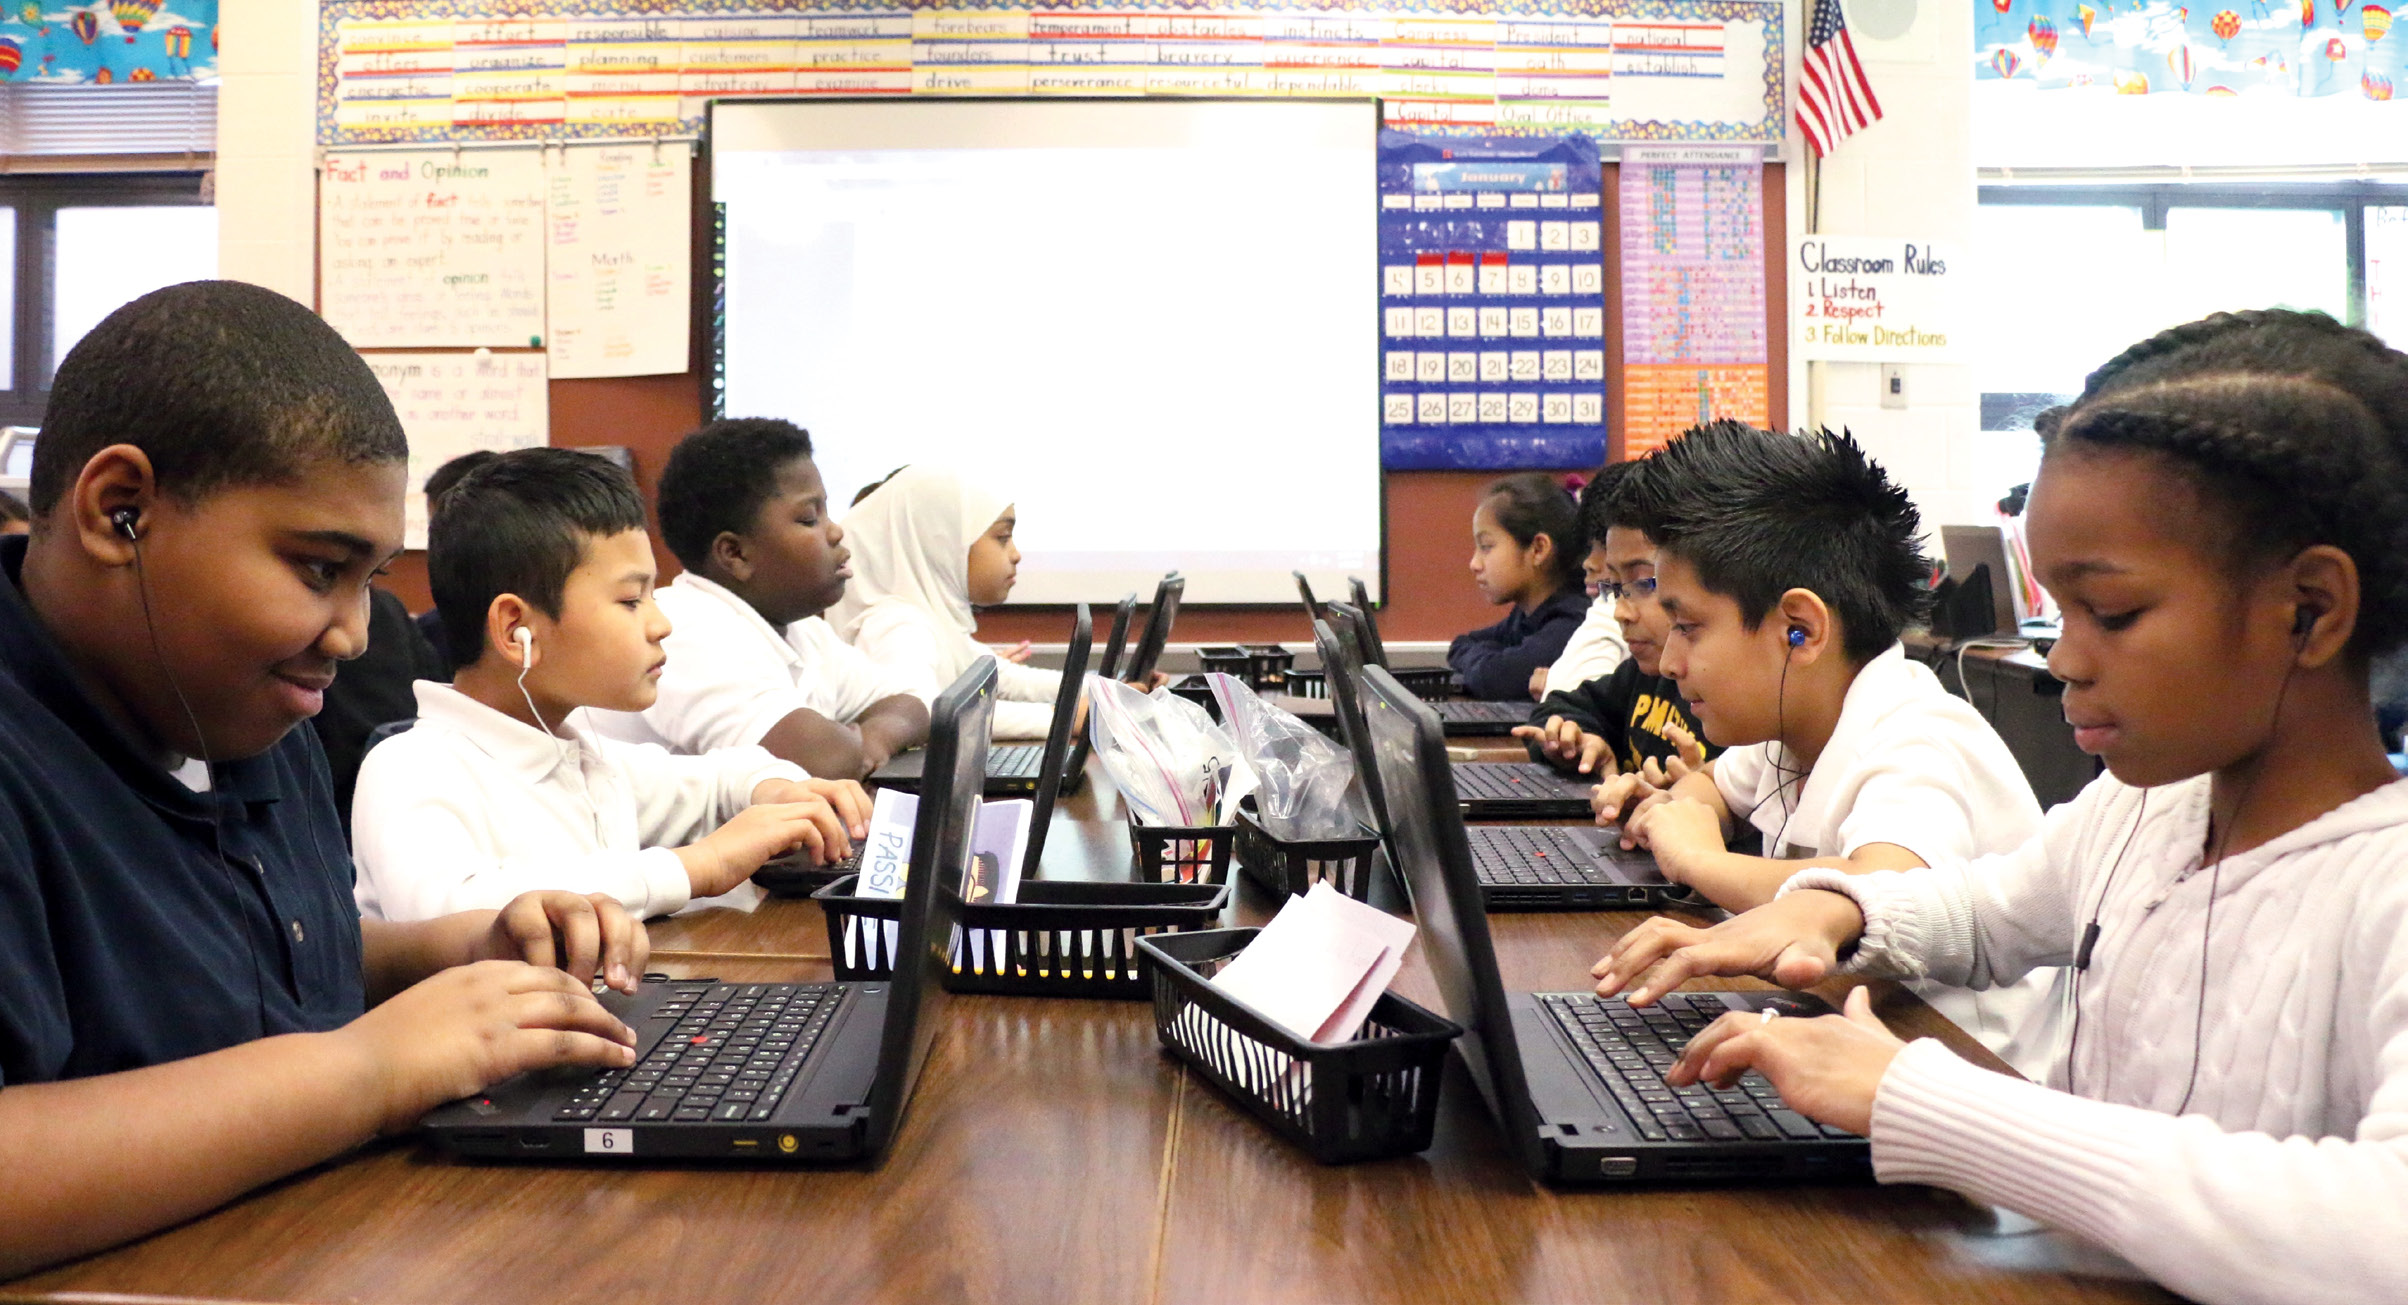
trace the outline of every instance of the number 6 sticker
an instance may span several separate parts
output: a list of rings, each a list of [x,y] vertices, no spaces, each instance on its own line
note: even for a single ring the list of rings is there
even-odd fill
[[[584,1151],[589,1154],[633,1154],[633,1131],[628,1129],[588,1128],[583,1131]]]

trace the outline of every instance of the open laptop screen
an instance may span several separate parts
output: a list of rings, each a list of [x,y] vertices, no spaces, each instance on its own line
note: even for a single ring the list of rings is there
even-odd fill
[[[1403,879],[1421,929],[1420,938],[1446,1014],[1471,1034],[1454,1044],[1518,1154],[1534,1153],[1536,1119],[1453,786],[1441,723],[1435,712],[1380,667],[1369,667],[1361,674],[1362,710],[1388,818],[1389,852]]]
[[[949,954],[986,766],[997,662],[981,657],[934,701],[925,770],[895,951],[897,960],[873,1087],[865,1150],[874,1158],[888,1145],[939,1027],[947,996],[940,977],[950,968]]]
[[[1088,605],[1080,602],[1077,608],[1044,750],[1042,755],[1031,825],[1022,863],[1022,874],[1033,878],[1039,864],[1069,756],[1077,703],[1083,690],[1092,642],[1092,622]],[[1084,749],[1077,754],[1083,765]]]

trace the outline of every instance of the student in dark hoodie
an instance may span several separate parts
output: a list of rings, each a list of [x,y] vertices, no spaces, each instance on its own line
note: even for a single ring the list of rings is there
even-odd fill
[[[1474,552],[1469,564],[1474,581],[1488,602],[1512,607],[1504,621],[1457,637],[1450,646],[1448,661],[1472,697],[1493,700],[1528,700],[1534,675],[1552,665],[1585,618],[1588,606],[1579,569],[1582,550],[1576,503],[1554,478],[1535,472],[1502,478],[1488,487],[1473,517]]]

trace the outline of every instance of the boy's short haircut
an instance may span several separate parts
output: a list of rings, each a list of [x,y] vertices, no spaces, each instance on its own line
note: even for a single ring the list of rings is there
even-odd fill
[[[791,462],[813,456],[809,433],[785,419],[739,418],[715,421],[686,436],[672,452],[658,486],[658,508],[663,541],[688,571],[704,572],[716,537],[725,532],[742,533],[751,529],[763,505],[773,496],[777,472]]]
[[[443,497],[443,509],[431,523],[427,561],[430,585],[446,633],[453,670],[474,664],[484,654],[487,613],[496,597],[512,593],[557,619],[567,580],[582,560],[591,541],[645,528],[644,502],[631,477],[614,463],[577,450],[540,447],[505,452],[470,470]]]
[[[1590,547],[1603,546],[1609,530],[1618,525],[1628,526],[1628,522],[1620,520],[1615,497],[1637,464],[1631,461],[1607,463],[1584,486],[1579,497],[1579,518],[1582,531]]]
[[[1725,419],[1692,430],[1642,461],[1615,495],[1619,524],[1643,530],[1663,550],[1693,565],[1706,589],[1735,599],[1748,629],[1756,629],[1789,589],[1805,589],[1819,596],[1839,620],[1846,656],[1861,664],[1886,650],[1925,611],[1931,562],[1921,547],[1919,514],[1908,497],[1845,431],[1781,435]]]
[[[30,477],[28,503],[35,517],[47,516],[98,450],[127,443],[149,456],[159,491],[189,502],[230,486],[288,482],[313,462],[361,464],[406,460],[407,442],[389,399],[367,364],[330,326],[301,304],[264,288],[232,281],[196,281],[154,290],[109,314],[71,350],[57,369]]]
[[[493,460],[500,454],[492,450],[472,450],[449,459],[429,473],[422,488],[428,507],[430,521],[435,513],[439,511],[444,495],[470,471]]]

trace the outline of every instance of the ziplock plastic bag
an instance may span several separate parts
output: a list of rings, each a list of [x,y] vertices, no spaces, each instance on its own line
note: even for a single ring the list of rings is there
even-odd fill
[[[1292,841],[1357,837],[1368,819],[1352,758],[1344,749],[1291,713],[1266,703],[1241,680],[1217,672],[1206,677],[1221,711],[1222,722],[1246,765],[1254,772],[1257,812],[1264,830],[1276,838]]]
[[[1255,784],[1230,736],[1200,706],[1160,689],[1144,694],[1122,683],[1088,676],[1089,723],[1095,754],[1120,790],[1136,823],[1153,826],[1191,827],[1233,823],[1239,801]]]

